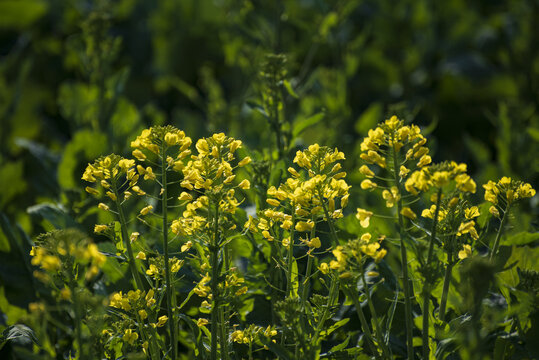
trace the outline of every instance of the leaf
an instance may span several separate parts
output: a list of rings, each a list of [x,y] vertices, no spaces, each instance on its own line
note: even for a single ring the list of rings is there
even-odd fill
[[[45,15],[48,10],[48,5],[46,1],[40,0],[4,0],[0,2],[0,28],[9,29],[21,30],[28,27]]]
[[[291,84],[288,80],[284,80],[283,83],[283,84],[286,89],[288,93],[288,94],[297,99],[299,97],[293,89]]]
[[[329,352],[330,354],[338,352],[345,349],[349,342],[350,338],[350,334],[348,334],[347,338],[341,343],[337,345],[332,347]]]
[[[102,155],[107,149],[107,137],[103,133],[86,130],[81,130],[75,134],[70,142],[66,146],[64,150],[62,159],[58,168],[58,177],[60,185],[64,188],[75,188],[81,183],[80,179],[87,163]]]
[[[378,123],[382,116],[382,105],[379,103],[373,103],[364,111],[358,119],[355,124],[355,129],[358,134],[367,134],[368,130],[375,127],[377,123]]]
[[[320,112],[308,117],[295,122],[294,125],[293,132],[293,136],[296,137],[309,127],[313,126],[321,121],[325,118],[325,114],[324,112]]]
[[[269,118],[269,116],[264,108],[259,104],[253,101],[250,100],[246,102],[247,105],[250,109],[255,110],[261,114],[267,119]]]
[[[350,318],[346,318],[339,321],[338,321],[327,329],[320,332],[320,337],[325,337],[331,334],[331,333],[339,328],[349,322]]]
[[[502,238],[501,245],[507,246],[516,245],[528,245],[533,246],[535,242],[539,241],[539,232],[532,233],[526,232],[521,232],[514,235],[505,237]]]
[[[295,359],[291,353],[289,352],[282,346],[277,343],[275,343],[269,339],[265,337],[261,336],[260,339],[263,344],[269,348],[269,350],[273,352],[279,359],[286,360],[290,360]]]
[[[78,226],[76,222],[61,208],[54,204],[46,203],[32,206],[27,209],[28,214],[39,217],[49,222],[54,228],[59,229],[64,229]]]
[[[31,328],[25,325],[21,324],[16,324],[5,329],[2,335],[2,341],[12,341],[22,346],[30,345],[33,343],[37,344],[38,342],[34,332]]]

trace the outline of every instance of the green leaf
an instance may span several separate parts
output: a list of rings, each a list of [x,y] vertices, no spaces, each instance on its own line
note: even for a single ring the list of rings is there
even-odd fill
[[[364,111],[358,119],[355,124],[355,130],[360,134],[367,134],[368,130],[374,128],[381,118],[382,116],[382,105],[379,103],[373,103]]]
[[[8,204],[17,196],[25,192],[27,185],[24,175],[24,163],[21,161],[16,161],[14,162],[8,162],[0,163],[0,184],[6,185],[9,184],[9,186],[2,186],[2,191],[0,197],[0,208],[4,208]]]
[[[38,344],[37,339],[33,330],[29,327],[25,325],[21,324],[16,324],[5,329],[2,335],[2,341],[12,341],[17,343],[22,346],[29,345],[33,343]]]
[[[294,124],[293,131],[293,136],[296,137],[302,133],[303,131],[312,126],[318,123],[324,119],[325,118],[325,114],[324,112],[320,112],[308,117],[295,122]]]
[[[81,183],[80,179],[87,163],[102,155],[107,149],[107,136],[101,133],[88,130],[81,130],[74,135],[72,139],[67,145],[64,150],[62,159],[58,168],[58,177],[60,185],[64,188],[75,188]]]
[[[339,321],[338,321],[327,329],[320,332],[320,336],[323,338],[331,334],[331,333],[339,328],[349,322],[350,318],[346,318]]]
[[[532,246],[538,244],[532,244],[539,241],[539,232],[532,233],[528,232],[520,232],[514,235],[505,237],[502,238],[501,245],[507,246],[514,245],[528,245]]]
[[[280,359],[284,360],[288,360],[295,359],[295,357],[282,346],[277,343],[275,343],[269,339],[265,337],[261,336],[260,338],[261,342],[269,348],[269,350],[273,352]]]
[[[46,1],[40,0],[4,0],[0,2],[0,28],[9,29],[21,30],[28,27],[46,14],[48,10],[48,5]]]
[[[341,343],[337,345],[332,347],[329,352],[331,355],[331,353],[335,353],[345,349],[349,342],[350,338],[350,334],[348,334],[347,338]]]
[[[61,208],[54,204],[43,203],[45,204],[40,204],[29,207],[27,211],[30,215],[35,216],[44,220],[48,221],[54,228],[59,229],[64,229],[78,226],[76,222]]]
[[[288,80],[284,80],[283,83],[288,93],[288,94],[297,99],[299,97],[295,92],[292,87],[292,86]]]

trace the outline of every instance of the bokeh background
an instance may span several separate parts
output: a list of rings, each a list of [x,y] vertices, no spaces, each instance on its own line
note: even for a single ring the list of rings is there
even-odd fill
[[[358,0],[243,0],[128,0],[108,1],[56,0],[1,0],[0,7],[0,208],[3,220],[17,225],[32,237],[48,228],[51,222],[66,221],[54,217],[54,212],[74,212],[84,186],[80,177],[85,165],[100,155],[112,152],[128,155],[129,143],[144,127],[160,124],[174,124],[195,139],[219,130],[240,139],[252,149],[262,150],[276,145],[267,120],[257,110],[264,89],[260,73],[269,53],[286,55],[286,77],[293,91],[285,93],[285,123],[294,133],[292,147],[316,142],[337,147],[346,153],[348,172],[358,168],[358,142],[373,125],[393,114],[419,124],[429,136],[434,161],[448,160],[465,161],[479,184],[506,174],[530,182],[537,188],[539,125],[539,3],[535,0],[496,1]],[[0,232],[0,248],[7,249],[6,234]],[[532,203],[532,214],[537,215],[537,203]]]

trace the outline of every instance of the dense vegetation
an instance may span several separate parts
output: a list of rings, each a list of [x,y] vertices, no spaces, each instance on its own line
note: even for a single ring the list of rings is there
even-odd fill
[[[539,134],[539,10],[538,1],[364,1],[238,1],[224,0],[106,1],[8,0],[0,2],[0,331],[0,359],[95,358],[280,358],[284,359],[361,358],[533,359],[539,357],[539,270],[537,190]]]

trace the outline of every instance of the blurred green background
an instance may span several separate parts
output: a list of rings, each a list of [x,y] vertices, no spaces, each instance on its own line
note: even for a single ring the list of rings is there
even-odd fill
[[[506,174],[537,185],[539,125],[539,2],[535,0],[503,1],[350,0],[240,1],[220,0],[102,1],[52,0],[1,0],[0,5],[0,208],[3,217],[33,236],[47,229],[43,216],[50,223],[65,221],[50,211],[75,212],[84,186],[80,177],[87,162],[112,151],[127,155],[129,143],[144,127],[160,124],[174,124],[195,139],[219,130],[241,139],[253,150],[275,146],[269,124],[253,104],[261,103],[263,84],[260,73],[267,54],[285,54],[287,77],[292,90],[285,95],[285,128],[294,129],[293,146],[314,143],[338,147],[347,154],[347,171],[357,170],[359,141],[374,124],[394,113],[423,127],[429,135],[434,161],[448,160],[465,161],[479,184]],[[0,233],[0,246],[8,246],[4,234]]]

